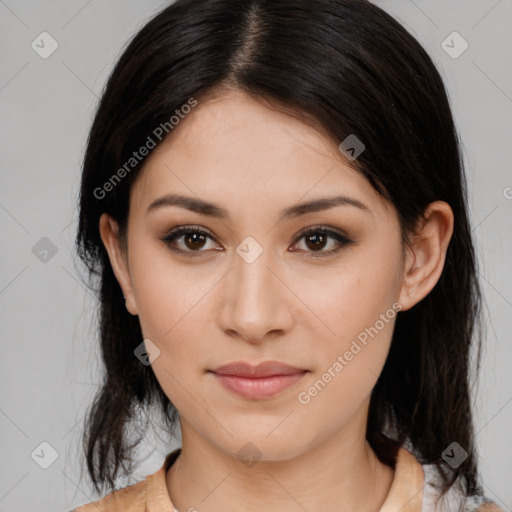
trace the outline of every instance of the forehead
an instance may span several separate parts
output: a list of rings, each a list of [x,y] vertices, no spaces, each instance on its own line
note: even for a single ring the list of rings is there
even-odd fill
[[[200,103],[176,125],[171,133],[148,157],[141,172],[132,188],[133,204],[138,210],[146,209],[152,201],[166,193],[180,193],[222,204],[228,203],[242,215],[250,215],[272,210],[282,209],[295,203],[327,196],[340,195],[350,196],[376,208],[387,208],[381,197],[363,176],[350,166],[333,141],[299,120],[269,107],[242,93],[231,92]]]

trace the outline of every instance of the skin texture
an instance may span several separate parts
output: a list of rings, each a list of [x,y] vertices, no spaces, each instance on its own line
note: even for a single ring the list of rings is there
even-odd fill
[[[402,244],[396,212],[349,163],[331,140],[303,123],[237,91],[200,103],[151,154],[131,190],[127,254],[118,244],[116,223],[105,214],[100,219],[100,232],[130,313],[139,316],[144,337],[151,340],[161,352],[151,365],[161,387],[180,413],[183,452],[167,473],[168,490],[173,503],[182,512],[194,507],[199,510],[290,511],[378,511],[389,491],[394,471],[379,461],[364,438],[370,395],[385,362],[396,317],[390,319],[346,365],[306,405],[298,400],[299,393],[307,390],[348,350],[357,336],[398,303],[405,311],[427,295],[440,277],[453,227],[453,215],[449,206],[440,200],[430,204],[412,240],[412,250]],[[254,364],[274,359],[309,371],[299,382],[275,396],[261,400],[246,399],[225,390],[208,370],[240,359]],[[145,213],[152,201],[173,192],[213,202],[228,210],[230,218],[222,220],[171,205]],[[366,204],[368,211],[345,205],[282,220],[279,211],[301,202],[343,194]],[[197,256],[188,257],[174,252],[160,240],[174,227],[191,225],[208,233],[202,244],[186,235],[174,239],[174,246]],[[344,246],[331,237],[319,244],[300,236],[304,229],[319,226],[344,234],[352,243]],[[250,235],[264,251],[249,264],[235,250]],[[243,446],[259,460],[249,465],[236,455]],[[340,246],[336,253],[315,259],[315,254],[330,252]]]

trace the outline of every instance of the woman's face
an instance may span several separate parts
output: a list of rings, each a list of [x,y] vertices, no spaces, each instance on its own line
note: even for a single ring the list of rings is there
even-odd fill
[[[323,136],[301,122],[236,93],[199,104],[150,155],[143,171],[131,188],[126,271],[116,269],[130,312],[139,316],[144,338],[152,342],[153,371],[167,396],[180,412],[183,435],[198,437],[235,456],[242,448],[267,461],[294,457],[343,432],[364,437],[369,398],[387,356],[397,312],[401,307],[404,262],[398,221],[395,210],[381,199],[372,186],[349,166],[341,151]],[[242,361],[254,365],[266,361],[277,361],[305,371],[293,377],[271,378],[258,387],[245,379],[221,378],[211,371],[222,365]],[[212,203],[194,211],[178,204],[168,205],[161,198],[179,195],[190,199],[189,204]],[[328,207],[311,208],[299,206],[338,196],[347,198]],[[165,244],[163,240],[173,229],[186,226],[190,228]],[[250,394],[244,396],[224,386],[223,382],[237,383]],[[289,386],[271,395],[275,382],[287,382]],[[310,228],[314,233],[302,236]]]

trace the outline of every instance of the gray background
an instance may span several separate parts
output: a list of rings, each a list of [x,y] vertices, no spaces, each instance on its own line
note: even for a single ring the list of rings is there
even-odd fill
[[[2,347],[0,393],[1,462],[0,485],[0,511],[65,511],[96,498],[88,485],[80,455],[80,436],[83,417],[98,383],[98,357],[92,324],[96,299],[83,287],[73,250],[81,160],[94,109],[107,76],[125,44],[148,19],[168,2],[158,0],[130,1],[67,0],[0,0],[0,34],[1,42],[0,97],[2,139],[0,155],[0,215],[2,244],[0,278],[0,300]],[[511,145],[512,83],[510,60],[512,37],[512,0],[435,1],[387,0],[375,2],[396,17],[427,48],[445,80],[464,146],[470,195],[471,218],[476,238],[487,307],[487,335],[480,383],[476,395],[476,427],[481,469],[487,495],[507,510],[512,510],[511,461],[512,394],[510,320],[512,313],[511,229],[512,205]],[[139,454],[146,457],[133,476],[133,482],[158,469],[170,448],[151,435]],[[56,52],[43,60],[30,45],[45,30],[59,43]],[[458,58],[451,58],[440,45],[455,30],[470,44]],[[42,469],[30,455],[41,452],[40,444],[47,441],[59,456],[48,469]],[[49,246],[46,236],[58,251],[42,262],[36,251]],[[454,50],[461,49],[460,41],[454,41]],[[52,451],[43,447],[46,458]]]

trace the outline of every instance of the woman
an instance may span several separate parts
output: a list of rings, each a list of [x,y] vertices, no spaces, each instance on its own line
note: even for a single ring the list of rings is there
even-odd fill
[[[104,499],[78,507],[75,511],[297,510],[362,511],[501,510],[484,495],[478,472],[469,385],[471,348],[479,339],[480,290],[469,222],[463,164],[445,87],[431,59],[416,40],[387,13],[365,0],[177,0],[145,25],[122,54],[105,88],[89,137],[83,168],[77,249],[91,274],[99,278],[101,348],[105,367],[105,380],[89,412],[84,439],[88,470],[96,491],[110,490]],[[113,489],[120,469],[130,475],[136,423],[154,408],[162,414],[169,437],[179,418],[182,447],[170,452],[159,470],[125,489]]]

